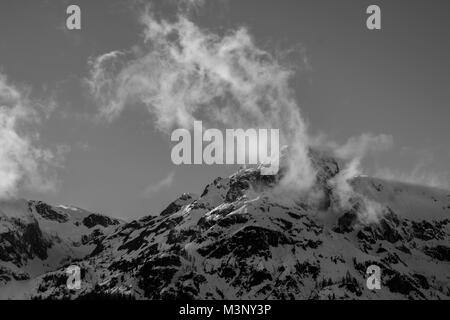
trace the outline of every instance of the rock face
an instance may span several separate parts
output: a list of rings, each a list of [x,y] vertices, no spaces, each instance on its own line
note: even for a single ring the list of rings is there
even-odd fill
[[[450,192],[389,182],[377,179],[358,177],[352,183],[356,191],[352,207],[343,209],[336,206],[337,197],[330,181],[340,171],[337,162],[330,158],[316,155],[313,163],[318,171],[317,185],[313,188],[321,196],[311,201],[310,197],[288,195],[273,188],[282,176],[261,176],[258,169],[244,169],[227,178],[218,178],[207,185],[200,197],[184,194],[168,206],[160,215],[147,217],[128,223],[114,223],[110,232],[99,231],[95,234],[85,237],[85,242],[91,245],[89,255],[74,261],[82,270],[82,289],[78,291],[67,290],[65,268],[57,268],[35,277],[24,293],[27,297],[60,299],[121,293],[140,299],[412,299],[450,299],[450,208]],[[366,286],[366,270],[372,264],[382,268],[381,290],[370,291]],[[382,211],[377,219],[365,220],[364,198],[378,203]],[[41,254],[49,244],[44,240],[36,242],[42,244],[33,250],[33,255]],[[44,209],[46,216],[61,224],[63,219]],[[11,282],[26,282],[18,272]],[[38,240],[39,234],[30,233]],[[90,223],[82,225],[89,228]]]
[[[0,295],[3,286],[12,281],[30,279],[49,271],[55,270],[74,259],[83,258],[91,252],[95,246],[98,239],[110,232],[114,226],[120,223],[117,219],[113,219],[86,211],[78,208],[62,207],[57,207],[38,201],[28,201],[20,199],[0,202]],[[87,228],[85,221],[89,222]]]
[[[45,239],[39,227],[37,220],[34,220],[28,223],[18,220],[13,220],[11,224],[15,227],[1,234],[0,235],[0,260],[7,262],[10,262],[20,267],[26,264],[27,260],[31,260],[35,257],[44,260],[48,258],[47,249],[51,246],[50,241]]]
[[[169,206],[163,210],[160,214],[162,216],[166,216],[174,213],[178,211],[184,206],[188,204],[189,204],[195,200],[195,195],[187,194],[189,193],[185,193],[182,195],[176,200],[169,204]]]
[[[86,217],[82,221],[85,226],[89,228],[92,228],[96,226],[101,226],[105,228],[119,224],[119,221],[115,219],[112,219],[108,217],[98,214],[91,214]]]
[[[45,203],[38,201],[39,202],[34,201],[30,201],[29,204],[29,210],[32,211],[34,206],[36,213],[40,215],[43,218],[47,220],[57,221],[58,222],[63,223],[68,221],[68,217],[65,215],[58,212],[53,209],[53,207]]]

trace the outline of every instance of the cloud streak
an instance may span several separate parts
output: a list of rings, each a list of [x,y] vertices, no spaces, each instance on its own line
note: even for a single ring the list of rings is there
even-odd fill
[[[418,163],[412,170],[408,171],[395,170],[387,168],[380,169],[376,170],[374,176],[379,178],[407,183],[411,184],[420,185],[443,189],[450,190],[450,175],[447,173],[438,173],[433,171],[426,167],[425,163]]]
[[[155,194],[163,190],[168,188],[173,184],[175,176],[175,171],[171,171],[166,177],[155,184],[152,184],[146,187],[143,193],[144,198],[149,198]]]

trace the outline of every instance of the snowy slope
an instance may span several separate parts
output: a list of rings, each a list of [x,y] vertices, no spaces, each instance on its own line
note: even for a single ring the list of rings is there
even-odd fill
[[[356,177],[353,182],[355,190],[380,203],[386,204],[396,212],[400,213],[403,217],[414,220],[431,219],[443,219],[450,218],[450,191],[398,182],[392,181],[386,181],[381,179],[366,177]]]
[[[112,219],[77,208],[61,206],[51,206],[45,203],[37,201],[27,201],[23,199],[18,199],[0,202],[0,291],[2,285],[12,280],[24,280],[35,277],[47,271],[54,270],[73,259],[83,258],[92,251],[98,238],[112,231],[120,222],[116,219]]]

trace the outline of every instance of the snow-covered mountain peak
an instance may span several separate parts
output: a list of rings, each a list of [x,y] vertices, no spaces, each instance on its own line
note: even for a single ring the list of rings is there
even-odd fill
[[[298,299],[450,299],[450,198],[440,190],[422,187],[415,187],[367,177],[356,177],[350,183],[354,191],[349,208],[336,205],[337,191],[331,181],[339,172],[339,166],[333,158],[314,153],[311,161],[319,174],[312,194],[280,192],[277,187],[284,171],[275,176],[262,176],[258,168],[242,169],[227,178],[217,178],[207,185],[200,196],[185,193],[177,198],[157,216],[148,216],[136,221],[124,223],[91,214],[83,218],[76,232],[86,232],[81,242],[84,256],[78,255],[76,263],[83,271],[81,291],[70,291],[65,285],[66,276],[64,267],[51,269],[46,273],[27,280],[19,274],[22,267],[18,266],[13,276],[9,275],[7,286],[22,285],[14,297],[58,298],[103,295],[121,290],[137,298],[148,299]],[[47,225],[49,229],[42,233],[42,248],[49,248],[48,236],[56,226],[65,225],[52,210],[71,220],[70,209],[50,207],[42,211],[36,219],[40,225]],[[366,270],[369,265],[378,265],[382,271],[382,289],[373,291],[366,288]],[[378,204],[382,213],[377,220],[360,220],[359,215],[371,201]],[[44,258],[43,251],[38,248],[30,254]],[[83,223],[87,217],[93,226]]]

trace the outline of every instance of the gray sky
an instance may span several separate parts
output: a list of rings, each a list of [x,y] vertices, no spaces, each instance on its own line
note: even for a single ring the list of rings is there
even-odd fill
[[[369,174],[390,175],[414,182],[437,182],[444,187],[450,177],[449,123],[450,115],[450,34],[450,1],[325,1],[263,0],[223,1],[205,4],[191,13],[191,20],[206,30],[221,34],[245,25],[257,46],[269,52],[276,52],[291,48],[299,48],[308,59],[308,68],[300,70],[292,83],[292,88],[312,134],[325,134],[340,143],[364,133],[393,135],[394,148],[369,158],[364,165]],[[14,85],[24,84],[31,88],[33,97],[41,99],[52,97],[57,107],[38,127],[42,144],[49,149],[62,144],[70,148],[61,167],[57,169],[59,183],[56,191],[43,193],[20,190],[21,196],[46,200],[52,203],[74,205],[122,218],[136,218],[149,213],[157,213],[179,194],[186,191],[200,193],[205,185],[216,177],[229,174],[235,169],[227,166],[174,166],[169,158],[172,145],[168,136],[156,129],[152,116],[138,104],[128,106],[113,122],[92,120],[99,110],[81,81],[89,75],[89,59],[116,50],[128,50],[142,43],[143,28],[138,19],[142,10],[126,1],[75,1],[82,9],[82,31],[65,30],[66,8],[69,2],[59,1],[4,0],[0,2],[0,69]],[[368,31],[365,26],[367,5],[377,3],[382,9],[382,31]],[[157,1],[151,8],[159,17],[171,19],[174,15],[174,3]]]

